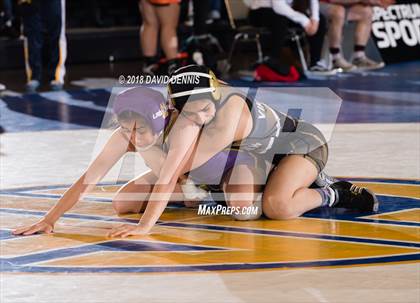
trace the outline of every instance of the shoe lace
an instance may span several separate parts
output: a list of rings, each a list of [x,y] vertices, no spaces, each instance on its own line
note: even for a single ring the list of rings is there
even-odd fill
[[[358,195],[362,193],[363,188],[356,185],[352,184],[350,188],[350,192],[356,195]]]

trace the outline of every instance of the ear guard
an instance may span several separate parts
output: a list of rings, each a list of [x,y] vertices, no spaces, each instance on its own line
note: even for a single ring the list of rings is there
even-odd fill
[[[213,72],[210,69],[208,73],[200,72],[187,72],[172,76],[168,85],[168,96],[171,104],[176,105],[176,98],[184,97],[186,96],[197,95],[201,94],[210,93],[214,101],[220,101],[221,97],[220,83]],[[171,88],[172,83],[175,82],[179,78],[189,77],[187,76],[200,77],[207,78],[209,82],[209,87],[202,87],[179,92],[175,93],[172,93]]]

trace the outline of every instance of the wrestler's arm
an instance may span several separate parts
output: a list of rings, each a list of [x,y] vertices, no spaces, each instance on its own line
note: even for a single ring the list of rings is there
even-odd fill
[[[80,200],[81,196],[93,188],[106,174],[119,159],[126,153],[128,145],[128,141],[122,134],[118,128],[113,133],[101,151],[83,174],[63,195],[59,200],[40,221],[34,224],[19,228],[13,231],[14,234],[20,234],[29,235],[40,231],[51,232],[55,223],[63,214],[69,210]]]
[[[165,160],[167,155],[166,154],[162,149],[160,146],[152,146],[152,147],[145,151],[143,151],[139,152],[146,165],[151,169],[154,175],[158,177],[160,175],[160,171]]]
[[[204,164],[219,152],[226,148],[231,146],[233,142],[241,140],[248,136],[252,129],[252,116],[244,100],[239,95],[234,95],[225,101],[224,110],[217,118],[220,122],[215,127],[211,126],[205,127],[201,134],[197,144],[197,148],[193,156],[189,160],[185,169],[192,170]]]
[[[245,115],[248,119],[243,119],[243,111],[250,113],[244,102],[239,96],[232,96],[228,101],[226,110],[222,116],[217,117],[227,122],[216,128],[202,131],[196,147],[195,147],[199,132],[199,128],[185,121],[180,120],[175,125],[169,139],[169,151],[160,172],[158,180],[149,199],[148,205],[139,223],[144,233],[149,232],[161,215],[166,207],[170,196],[174,189],[178,178],[185,173],[203,164],[226,147],[231,145],[233,141],[246,137],[252,128],[252,121],[249,121],[250,115]]]
[[[246,104],[240,96],[236,95],[232,95],[226,102],[224,106],[226,110],[220,113],[217,119],[223,122],[216,125],[218,126],[206,126],[200,135],[195,152],[188,158],[182,169],[182,175],[202,165],[208,161],[219,152],[228,147],[235,141],[241,140],[249,134],[252,128],[252,117]],[[193,129],[198,134],[199,128],[184,116],[180,115],[172,130],[169,132],[168,141],[169,151],[186,140],[187,134],[185,130],[188,128]],[[153,147],[153,149],[148,150],[146,154],[142,154],[146,162],[154,166],[156,171],[160,169],[166,154],[161,151],[157,151],[158,147]],[[160,159],[156,164],[156,158]],[[148,166],[153,170],[153,167]]]
[[[218,123],[218,127],[210,127],[200,132],[200,128],[184,117],[180,116],[171,131],[168,139],[170,147],[165,160],[160,171],[159,177],[150,196],[148,205],[137,226],[124,224],[111,230],[108,235],[114,237],[118,236],[125,237],[131,235],[143,235],[149,233],[167,206],[170,196],[174,191],[177,181],[181,175],[193,169],[202,165],[223,149],[231,145],[234,141],[243,139],[248,135],[252,128],[252,122],[251,115],[244,101],[241,97],[233,95],[224,106],[225,110],[218,117],[224,123]],[[197,144],[197,140],[200,133],[199,142]]]
[[[167,205],[171,195],[174,191],[179,178],[183,173],[185,167],[194,150],[197,139],[200,129],[195,125],[181,121],[177,121],[171,131],[179,135],[172,138],[168,152],[159,173],[158,179],[155,184],[151,193],[149,199],[146,209],[141,218],[138,225],[132,225],[124,224],[111,230],[108,235],[114,237],[119,236],[124,237],[138,234],[143,235],[148,233],[155,224],[165,209]]]

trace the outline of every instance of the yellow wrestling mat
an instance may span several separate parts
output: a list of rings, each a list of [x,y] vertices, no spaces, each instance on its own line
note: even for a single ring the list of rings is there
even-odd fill
[[[275,221],[264,219],[246,222],[236,221],[226,216],[198,216],[197,210],[176,206],[169,207],[161,217],[158,225],[149,236],[138,236],[122,239],[105,237],[107,231],[114,225],[122,223],[137,223],[140,215],[116,216],[110,203],[112,194],[120,187],[109,183],[99,187],[60,219],[53,234],[48,235],[42,234],[18,237],[11,235],[10,229],[36,221],[53,205],[64,191],[67,186],[51,186],[1,190],[1,197],[1,271],[11,273],[143,273],[277,270],[295,268],[345,267],[418,262],[420,258],[419,248],[420,244],[420,191],[419,180],[353,179],[358,184],[365,185],[378,193],[381,204],[378,214],[357,214],[338,209],[320,209],[312,211],[295,220]]]

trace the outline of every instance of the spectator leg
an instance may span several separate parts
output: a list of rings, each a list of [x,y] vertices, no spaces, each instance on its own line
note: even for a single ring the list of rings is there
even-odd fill
[[[330,23],[328,32],[329,44],[329,48],[340,48],[342,39],[342,32],[345,20],[345,7],[341,5],[337,5],[329,4],[328,7],[328,18]]]
[[[370,37],[371,28],[372,24],[372,17],[373,11],[371,6],[355,5],[350,8],[348,19],[351,21],[356,21],[356,26],[354,36],[355,34],[355,45],[361,45],[365,46],[367,43]]]
[[[148,57],[153,57],[157,55],[157,45],[159,30],[159,23],[157,15],[155,9],[155,7],[146,0],[141,0],[139,3],[140,11],[143,19],[143,23],[140,29],[140,37],[141,45],[143,56]]]
[[[159,7],[158,6],[156,10],[159,22],[161,27],[160,30],[160,40],[161,46],[165,55],[168,60],[177,58],[178,48],[177,28],[179,19],[180,7],[178,4],[170,4],[170,5]]]
[[[64,83],[66,50],[65,25],[64,11],[65,4],[65,0],[43,0],[41,6],[41,11],[42,21],[46,28],[45,41],[49,49],[47,66],[48,70],[48,77],[49,81],[56,81],[59,83]]]
[[[22,11],[23,21],[25,40],[24,46],[25,64],[27,77],[27,81],[36,80],[41,81],[42,65],[42,46],[43,42],[42,29],[42,23],[41,19],[39,2],[35,2],[31,4],[22,4]]]
[[[308,37],[308,41],[310,46],[310,66],[314,66],[320,59],[325,36],[327,29],[325,17],[322,15],[320,15],[319,27],[318,30],[315,35],[311,36]]]

